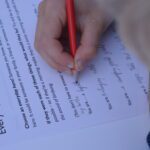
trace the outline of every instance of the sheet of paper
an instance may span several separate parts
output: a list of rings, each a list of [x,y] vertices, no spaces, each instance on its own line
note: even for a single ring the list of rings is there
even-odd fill
[[[5,96],[0,97],[0,145],[24,139],[57,134],[76,130],[80,128],[87,127],[138,115],[142,114],[148,111],[147,92],[148,72],[144,66],[131,54],[124,47],[114,29],[112,27],[100,42],[101,44],[97,56],[87,67],[80,77],[79,83],[75,85],[74,80],[71,76],[55,71],[46,64],[35,50],[33,46],[37,17],[37,7],[39,1],[29,0],[26,1],[22,0],[1,0],[0,3],[1,10],[0,11],[0,61],[2,81],[0,82],[5,90],[6,91]]]

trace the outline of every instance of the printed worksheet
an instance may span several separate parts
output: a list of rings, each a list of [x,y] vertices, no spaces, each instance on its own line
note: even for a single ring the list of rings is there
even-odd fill
[[[127,118],[142,114],[148,111],[148,104],[147,100],[148,88],[148,72],[142,63],[132,54],[124,46],[115,31],[115,27],[111,27],[100,42],[98,53],[95,59],[89,63],[85,69],[80,75],[79,82],[76,84],[72,76],[59,72],[49,67],[36,51],[33,46],[37,19],[37,9],[39,1],[31,0],[0,0],[0,73],[0,100],[0,145],[5,145],[12,142],[14,143],[21,140],[30,139],[43,136],[50,136],[96,125],[99,125],[104,123]]]

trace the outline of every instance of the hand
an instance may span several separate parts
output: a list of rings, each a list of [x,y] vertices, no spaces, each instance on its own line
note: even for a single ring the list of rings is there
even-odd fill
[[[117,18],[118,26],[119,27],[118,29],[121,36],[126,46],[127,46],[137,54],[143,61],[148,67],[150,70],[150,1],[144,0],[138,0],[134,1],[128,1],[128,4],[126,1],[126,6],[121,10],[123,10]]]
[[[71,70],[74,66],[74,60],[71,56],[70,54],[65,51],[65,48],[60,39],[61,37],[65,36],[66,32],[64,34],[63,30],[65,29],[67,23],[66,22],[66,15],[65,0],[44,0],[40,3],[39,8],[39,14],[38,18],[37,29],[35,39],[35,47],[40,54],[50,66],[54,68],[59,71],[64,72],[71,73]],[[89,61],[95,56],[99,42],[100,36],[103,32],[106,27],[110,22],[110,18],[97,4],[96,0],[77,0],[75,1],[76,5],[76,17],[77,27],[78,29],[81,33],[81,38],[79,46],[77,49],[77,52],[75,58],[75,62],[77,71],[81,71],[87,63]]]

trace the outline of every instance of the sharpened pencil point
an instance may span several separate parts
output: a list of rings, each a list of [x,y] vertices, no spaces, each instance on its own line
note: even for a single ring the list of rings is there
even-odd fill
[[[73,71],[72,73],[74,74],[72,74],[74,79],[74,83],[77,84],[79,83],[79,72]]]
[[[75,75],[75,84],[78,84],[79,82],[79,73],[78,71]]]

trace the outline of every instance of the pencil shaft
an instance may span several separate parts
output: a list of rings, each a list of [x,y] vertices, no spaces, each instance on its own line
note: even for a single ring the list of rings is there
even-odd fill
[[[76,51],[76,47],[77,49],[76,44],[76,28],[75,13],[74,0],[66,0],[66,8],[67,14],[68,26],[69,38],[70,48],[71,54],[74,58],[75,57]]]

